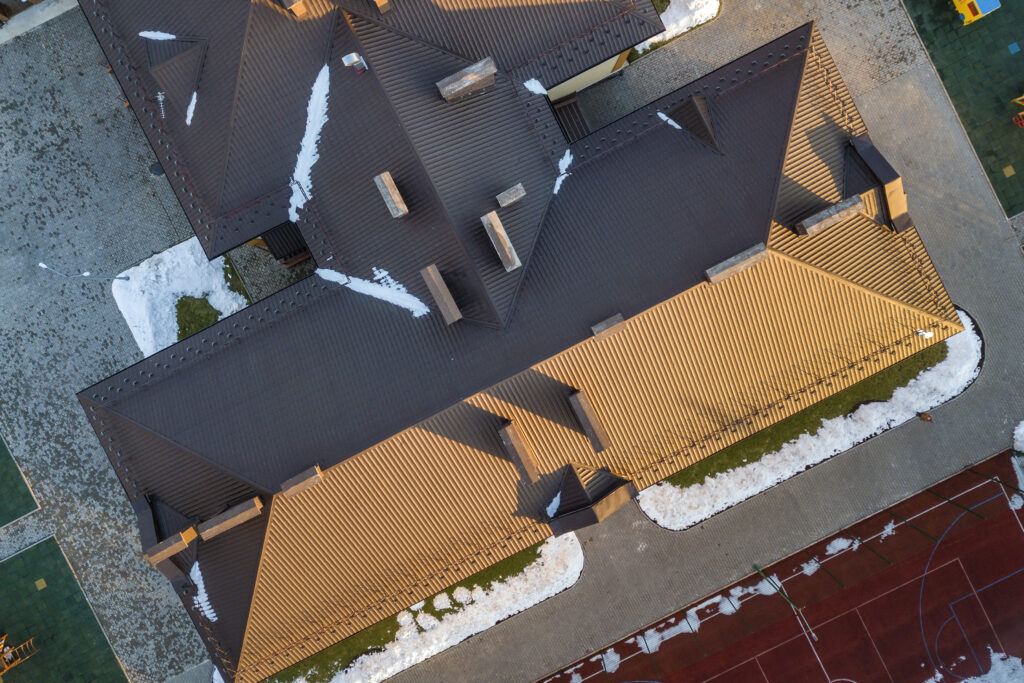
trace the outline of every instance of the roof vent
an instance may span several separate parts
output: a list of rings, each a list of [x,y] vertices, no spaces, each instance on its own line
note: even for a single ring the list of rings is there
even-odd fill
[[[513,423],[509,422],[499,429],[499,434],[504,449],[508,455],[518,466],[521,471],[530,482],[535,483],[539,480],[539,471],[534,456],[524,441]]]
[[[518,202],[526,196],[526,192],[522,183],[519,183],[514,186],[504,191],[495,197],[501,208],[505,208]]]
[[[767,258],[768,253],[764,243],[759,243],[706,270],[705,277],[711,284],[715,284],[735,275]]]
[[[625,321],[621,313],[618,313],[592,326],[592,332],[595,337],[600,338],[606,337],[611,335],[618,331],[618,326]]]
[[[304,17],[308,12],[308,8],[306,5],[304,0],[282,0],[285,7],[297,17]]]
[[[494,85],[497,68],[495,62],[490,56],[463,69],[447,77],[436,83],[443,98],[449,102],[455,101]]]
[[[610,445],[610,440],[586,394],[580,391],[570,394],[569,399],[570,406],[581,427],[591,443],[594,452],[600,452]]]
[[[865,206],[863,198],[859,195],[855,195],[814,214],[798,223],[795,227],[798,234],[812,236],[828,228],[840,223],[864,210]]]
[[[496,211],[491,211],[480,219],[506,271],[510,272],[518,268],[522,265],[498,216]]]
[[[285,498],[290,498],[316,485],[322,481],[323,477],[322,471],[318,464],[285,481],[281,486],[281,492]]]
[[[353,52],[345,55],[342,58],[342,62],[344,66],[354,68],[357,74],[362,73],[367,70],[367,66],[361,55],[358,53]]]
[[[695,95],[682,103],[670,113],[670,118],[700,140],[717,149],[719,148],[712,123],[710,112],[706,97],[702,95]]]
[[[430,293],[442,314],[446,324],[450,325],[460,320],[463,316],[456,303],[440,272],[434,263],[419,271]]]
[[[146,558],[154,567],[163,561],[170,558],[180,552],[184,551],[196,539],[198,535],[194,527],[191,526],[169,537],[148,549],[144,553]]]
[[[386,171],[381,174],[374,177],[373,180],[379,191],[390,213],[393,218],[400,218],[406,216],[409,212],[401,194],[398,189],[390,172]]]
[[[203,541],[208,541],[226,531],[257,517],[261,514],[263,503],[259,497],[255,497],[240,504],[234,506],[200,524],[197,529],[199,534]]]

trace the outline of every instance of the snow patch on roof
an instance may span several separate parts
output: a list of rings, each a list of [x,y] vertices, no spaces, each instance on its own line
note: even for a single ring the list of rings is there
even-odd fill
[[[871,437],[914,418],[920,413],[943,403],[962,392],[978,375],[983,345],[969,317],[961,311],[957,311],[965,330],[947,339],[948,353],[944,360],[911,380],[905,387],[896,389],[888,401],[864,404],[851,414],[825,420],[815,435],[803,434],[786,444],[776,452],[764,455],[759,461],[721,473],[684,489],[662,482],[641,492],[638,499],[641,508],[655,523],[672,530],[685,529],[745,500]]]
[[[523,83],[523,86],[529,91],[534,94],[541,95],[547,95],[547,89],[541,84],[539,80],[535,78],[531,78]]]
[[[666,11],[659,15],[666,28],[665,31],[636,46],[636,50],[641,54],[650,49],[653,44],[666,41],[714,18],[719,13],[720,0],[671,0]]]
[[[414,317],[420,317],[429,313],[430,308],[418,298],[408,292],[406,288],[391,277],[388,271],[377,267],[373,268],[374,277],[373,281],[352,277],[331,269],[319,268],[314,272],[323,279],[345,286],[355,292],[373,297],[400,307],[410,311]]]
[[[487,589],[474,588],[475,600],[457,610],[431,622],[429,630],[419,630],[406,611],[407,618],[399,618],[400,627],[394,640],[381,651],[361,656],[343,671],[334,676],[331,683],[375,683],[400,672],[572,586],[580,576],[584,562],[582,547],[575,535],[571,533],[549,539],[540,547],[540,557],[517,575],[494,583]],[[465,596],[457,588],[454,592],[456,601],[462,603]]]
[[[193,599],[194,606],[211,622],[217,622],[217,615],[209,599],[200,566],[197,560],[192,566],[189,575],[192,582],[195,585],[197,592]]]
[[[144,39],[153,40],[159,40],[163,41],[176,39],[176,35],[160,31],[141,31],[138,35]]]
[[[546,508],[546,513],[549,518],[553,518],[558,509],[560,502],[560,489],[555,495]]]
[[[186,125],[190,127],[193,117],[197,100],[197,92],[193,91],[186,113]]]
[[[292,189],[289,210],[289,219],[294,222],[298,221],[298,210],[302,208],[312,193],[312,182],[311,175],[312,169],[319,157],[318,146],[321,131],[328,119],[327,113],[329,96],[329,65],[324,65],[313,84],[310,98],[307,107],[307,117],[305,131],[300,144],[300,148],[291,181]]]
[[[224,260],[221,256],[212,261],[208,260],[200,245],[198,238],[192,238],[151,257],[119,274],[128,280],[114,279],[111,285],[112,294],[138,346],[146,357],[179,341],[176,302],[183,296],[205,298],[224,317],[244,308],[247,304],[244,297],[228,288],[224,275]]]
[[[672,127],[678,130],[682,130],[681,126],[667,115],[659,111],[657,113],[660,119],[662,120]]]
[[[568,148],[558,162],[559,175],[556,179],[553,191],[554,195],[558,193],[563,182],[572,173],[566,172],[573,159],[571,152]]]

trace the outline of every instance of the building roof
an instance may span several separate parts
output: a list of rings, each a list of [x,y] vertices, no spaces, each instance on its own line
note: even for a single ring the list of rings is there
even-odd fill
[[[866,130],[819,35],[810,23],[570,145],[572,161],[556,195],[556,160],[567,150],[545,100],[521,87],[529,76],[552,86],[591,43],[578,38],[526,60],[500,28],[487,38],[501,67],[495,88],[456,106],[439,99],[433,82],[471,62],[480,36],[454,34],[443,41],[430,17],[444,5],[409,2],[416,16],[313,4],[310,32],[333,13],[330,118],[323,131],[311,202],[298,223],[319,265],[364,278],[380,267],[423,301],[431,300],[417,273],[427,263],[439,263],[473,322],[446,326],[437,313],[419,317],[321,278],[309,278],[83,391],[79,397],[131,499],[149,499],[164,526],[204,520],[258,494],[267,504],[257,520],[198,544],[178,565],[200,558],[216,622],[189,608],[219,666],[242,681],[259,680],[547,536],[549,505],[566,465],[613,472],[642,488],[957,331],[957,317],[914,228],[896,234],[886,225],[877,183],[848,158],[847,142]],[[507,279],[477,222],[495,193],[523,181],[528,197],[501,217],[526,266]],[[865,210],[814,236],[796,236],[792,224],[852,194],[863,194]],[[540,475],[536,483],[523,479],[501,446],[497,431],[510,420],[531,449]],[[597,454],[566,400],[575,389],[585,391],[612,444]],[[409,204],[410,217],[393,221],[369,179],[390,169]],[[763,260],[716,284],[705,282],[704,271],[760,244]],[[617,11],[590,34],[632,41],[638,18]],[[367,58],[371,72],[359,75],[337,64],[341,54],[357,50]],[[309,488],[296,496],[279,493],[282,482],[306,470]],[[597,337],[590,327],[616,314],[625,321]],[[283,198],[269,193],[252,205],[262,208]],[[226,12],[216,20],[239,28],[241,19]],[[454,147],[492,145],[467,157]],[[475,170],[466,177],[458,163],[466,158]],[[451,5],[459,21],[476,15]]]

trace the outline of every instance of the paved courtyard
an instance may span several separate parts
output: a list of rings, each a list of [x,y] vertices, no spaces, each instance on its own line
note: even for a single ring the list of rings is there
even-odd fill
[[[192,234],[165,180],[148,175],[147,167],[155,160],[132,114],[120,103],[118,87],[102,66],[103,55],[77,6],[31,32],[0,43],[0,112],[4,125],[0,143],[0,327],[0,431],[37,495],[41,510],[0,529],[0,560],[54,533],[66,553],[107,637],[133,681],[161,681],[205,661],[206,654],[185,612],[165,579],[143,560],[134,517],[110,465],[75,398],[76,391],[142,358],[110,294],[109,281],[64,279],[36,267],[41,260],[63,271],[114,274]]]

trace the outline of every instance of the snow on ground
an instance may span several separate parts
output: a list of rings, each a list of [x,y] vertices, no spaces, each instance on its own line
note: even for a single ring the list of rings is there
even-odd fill
[[[328,118],[327,113],[329,94],[329,65],[324,65],[314,82],[307,108],[307,118],[305,128],[291,181],[292,187],[289,210],[289,219],[294,222],[298,221],[298,210],[302,208],[312,193],[312,183],[311,174],[313,166],[319,158],[318,145],[321,131]]]
[[[982,344],[972,322],[962,311],[958,313],[965,330],[947,339],[948,353],[943,361],[918,375],[904,387],[895,390],[890,400],[862,405],[851,414],[826,420],[815,435],[803,434],[773,453],[764,455],[759,461],[721,473],[684,489],[662,482],[641,492],[638,499],[641,508],[655,523],[672,530],[685,529],[751,497],[871,437],[914,418],[920,413],[947,401],[962,392],[977,376],[981,362]]]
[[[637,51],[641,54],[649,49],[653,43],[666,41],[714,18],[719,13],[720,0],[671,0],[665,12],[661,13],[660,17],[666,28],[665,31],[636,46]]]
[[[1009,506],[1012,510],[1016,511],[1024,508],[1024,498],[1019,494],[1013,494],[1009,500]]]
[[[1013,447],[1016,451],[1024,453],[1024,421],[1021,421],[1016,427],[1014,431],[1014,443]]]
[[[848,538],[840,537],[832,540],[826,548],[826,555],[831,556],[846,550],[858,550],[861,541]]]
[[[884,540],[886,538],[895,534],[895,521],[890,520],[886,525],[877,539],[880,541]]]
[[[217,615],[209,599],[198,560],[193,564],[189,575],[191,580],[197,589],[197,593],[193,598],[194,605],[204,616],[212,622],[217,622]]]
[[[222,257],[209,261],[195,237],[151,257],[120,274],[129,280],[114,279],[111,288],[116,303],[127,323],[137,344],[146,357],[179,341],[176,307],[177,300],[184,296],[204,298],[224,317],[244,308],[246,304],[244,297],[228,288],[224,275],[224,261]]]
[[[373,281],[352,277],[331,269],[317,268],[316,274],[326,280],[345,286],[353,291],[379,299],[410,311],[414,317],[420,317],[429,313],[430,308],[418,298],[408,292],[404,286],[392,278],[387,270],[373,268]]]
[[[542,95],[547,95],[547,89],[541,84],[539,80],[535,78],[531,78],[523,83],[524,87],[533,94]]]
[[[560,159],[558,163],[559,176],[556,179],[553,191],[554,195],[558,193],[563,182],[571,174],[566,171],[572,162],[573,158],[570,150],[568,148]]]
[[[461,587],[452,592],[455,600],[463,605],[457,611],[443,615],[441,619],[422,620],[430,626],[416,625],[410,613],[404,612],[399,615],[399,629],[394,640],[381,651],[363,655],[332,679],[332,683],[373,683],[394,675],[462,641],[471,636],[572,586],[580,576],[584,562],[582,546],[572,533],[548,539],[540,548],[540,557],[517,575],[494,583],[487,589],[476,587],[471,591]],[[305,683],[305,678],[300,678],[294,683]]]
[[[197,101],[197,93],[195,90],[192,94],[186,113],[186,125],[190,126],[192,121]]]
[[[965,679],[962,683],[1019,683],[1024,680],[1024,663],[1020,658],[1001,653],[993,652],[990,647],[990,668],[985,674]]]
[[[160,31],[141,31],[138,35],[144,39],[153,40],[176,40],[176,35]]]
[[[223,678],[219,670],[218,670],[215,665],[212,675],[211,679],[211,683],[225,683]]]
[[[610,648],[589,659],[593,662],[600,660],[605,671],[609,673],[613,673],[617,671],[621,662],[621,656],[612,648]]]
[[[660,119],[675,129],[682,130],[682,127],[678,123],[662,112],[657,112]]]
[[[816,557],[815,557],[808,561],[809,562],[802,563],[801,568],[802,573],[807,576],[812,576],[818,569],[821,566]]]

